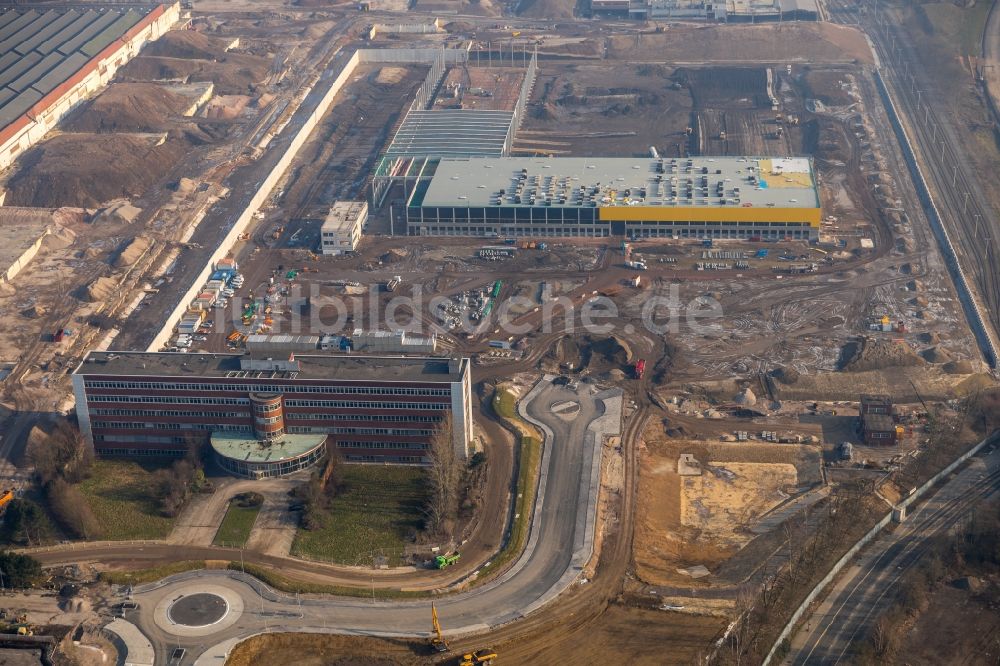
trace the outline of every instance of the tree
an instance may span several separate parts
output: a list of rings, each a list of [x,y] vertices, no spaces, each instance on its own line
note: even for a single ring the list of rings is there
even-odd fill
[[[425,513],[427,517],[427,529],[431,534],[448,536],[449,526],[457,515],[459,504],[459,492],[462,475],[462,465],[455,451],[452,439],[452,422],[450,417],[444,420],[436,430],[430,442],[428,453],[430,465],[428,475],[430,492]]]
[[[302,511],[301,524],[303,528],[310,531],[320,529],[325,525],[325,510],[328,505],[328,497],[324,490],[323,480],[319,474],[314,473],[307,482],[296,487],[293,492],[293,497],[302,502]]]
[[[170,468],[158,470],[154,475],[154,483],[164,514],[171,517],[176,516],[189,498],[197,470],[188,459],[176,461]]]
[[[10,552],[0,552],[0,571],[3,575],[3,583],[5,587],[14,588],[24,588],[31,587],[41,577],[42,571],[40,562],[32,557]]]
[[[41,482],[45,484],[57,478],[62,478],[72,483],[82,480],[93,461],[93,453],[77,427],[62,419],[57,424],[53,431],[45,437],[36,439],[29,445],[28,456]]]
[[[3,521],[4,527],[12,541],[30,546],[38,544],[48,532],[48,520],[44,512],[38,504],[29,500],[19,498],[11,501],[4,512]]]
[[[46,492],[49,506],[59,523],[66,532],[76,537],[87,539],[94,539],[102,536],[102,530],[89,505],[77,486],[71,485],[61,478],[57,478],[46,484]]]

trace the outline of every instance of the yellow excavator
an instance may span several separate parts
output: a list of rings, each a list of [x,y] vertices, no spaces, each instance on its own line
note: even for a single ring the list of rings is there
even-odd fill
[[[497,657],[497,654],[490,649],[481,649],[464,655],[459,666],[490,666]]]
[[[442,633],[436,610],[436,606],[432,603],[432,623],[435,636],[432,637],[431,642],[432,647],[438,652],[447,652],[449,649],[448,645],[442,634]]]

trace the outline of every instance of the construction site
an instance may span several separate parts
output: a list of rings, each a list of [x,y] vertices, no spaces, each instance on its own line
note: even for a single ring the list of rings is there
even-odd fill
[[[31,144],[0,175],[0,364],[4,397],[4,474],[28,484],[24,446],[33,427],[74,411],[69,376],[89,351],[245,354],[270,360],[304,354],[416,354],[470,358],[475,432],[470,452],[486,459],[461,527],[461,554],[436,571],[411,554],[378,571],[294,557],[297,520],[285,485],[275,484],[265,504],[275,539],[256,532],[246,553],[194,536],[156,542],[141,559],[110,546],[90,560],[90,574],[200,559],[282,569],[289,580],[402,598],[440,594],[433,617],[398,608],[401,639],[335,635],[319,624],[332,597],[302,587],[313,609],[293,611],[298,598],[251,596],[245,580],[212,581],[289,623],[280,631],[243,640],[250,625],[219,624],[229,663],[315,663],[363,655],[389,663],[451,663],[429,650],[426,636],[449,637],[454,657],[491,647],[497,663],[614,661],[691,663],[717,659],[746,609],[747,590],[765,585],[800,554],[788,544],[825,534],[834,507],[853,507],[866,519],[902,489],[931,450],[929,414],[962,415],[972,399],[996,390],[995,363],[922,207],[871,52],[859,31],[825,22],[776,26],[678,26],[670,45],[662,31],[522,20],[513,27],[471,17],[404,30],[355,8],[202,8],[198,2],[136,48],[109,79],[58,119],[58,130]],[[492,592],[517,560],[498,558],[518,518],[542,510],[521,505],[524,439],[539,436],[549,457],[553,437],[593,446],[593,486],[552,486],[577,497],[544,499],[583,507],[590,548],[556,596],[515,617],[458,613],[470,589]],[[324,223],[351,210],[350,245],[324,252]],[[167,632],[145,600],[132,617],[164,656]],[[215,640],[191,629],[177,663],[190,663]],[[863,395],[892,397],[886,423],[864,418]],[[47,567],[87,553],[88,542],[75,542],[69,554],[41,553]],[[377,637],[360,611],[343,630]],[[496,404],[506,391],[521,410],[502,415]],[[560,430],[591,422],[603,436]],[[547,472],[569,462],[544,458],[534,464]],[[741,58],[711,55],[729,41]],[[544,398],[553,420],[530,412]],[[613,428],[598,415],[621,412]]]

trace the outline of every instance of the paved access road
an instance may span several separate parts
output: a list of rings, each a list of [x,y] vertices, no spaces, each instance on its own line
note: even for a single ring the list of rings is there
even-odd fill
[[[435,599],[444,632],[458,634],[480,631],[518,619],[546,603],[572,584],[592,553],[596,498],[599,486],[602,437],[621,433],[622,393],[620,389],[601,390],[587,382],[571,387],[554,385],[545,378],[521,401],[521,414],[547,432],[538,494],[528,546],[514,566],[498,579],[471,591]],[[211,571],[186,573],[133,591],[140,608],[129,616],[152,642],[160,658],[156,663],[167,663],[167,650],[182,646],[188,650],[183,662],[220,663],[232,640],[266,630],[315,631],[392,636],[426,636],[430,629],[430,601],[374,602],[366,599],[326,598],[303,599],[271,591],[234,572]],[[220,622],[218,631],[191,630],[157,619],[156,609],[209,583],[230,589],[242,599],[243,610],[231,624]]]
[[[928,539],[953,526],[975,503],[1000,490],[1000,453],[994,451],[983,456],[971,458],[971,463],[939,489],[935,494],[913,511],[905,522],[892,532],[885,532],[863,551],[854,565],[845,572],[827,597],[805,621],[804,627],[793,637],[791,653],[783,663],[800,665],[852,663],[850,647],[855,640],[864,639],[874,620],[894,601],[897,582],[906,571],[917,563],[925,551]]]

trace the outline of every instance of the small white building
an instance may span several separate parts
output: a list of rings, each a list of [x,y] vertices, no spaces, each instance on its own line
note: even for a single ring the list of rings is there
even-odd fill
[[[338,255],[354,251],[360,242],[362,230],[368,218],[368,202],[339,201],[334,203],[321,229],[321,240],[320,249],[322,255]]]

